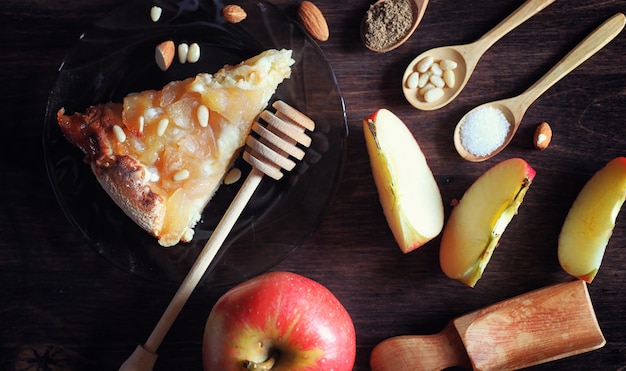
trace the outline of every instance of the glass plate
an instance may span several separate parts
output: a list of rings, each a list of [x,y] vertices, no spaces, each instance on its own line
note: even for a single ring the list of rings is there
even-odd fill
[[[281,84],[274,97],[285,101],[310,116],[316,123],[312,144],[299,165],[278,182],[265,177],[202,280],[202,285],[221,286],[234,284],[270,269],[298,247],[319,224],[338,184],[346,154],[347,126],[344,103],[333,72],[322,52],[299,25],[270,3],[262,1],[239,1],[249,16],[238,24],[227,23],[220,17],[221,1],[135,1],[117,8],[83,35],[60,67],[58,79],[49,98],[43,137],[47,173],[59,203],[70,222],[93,248],[121,269],[158,281],[176,283],[181,282],[236,193],[249,168],[241,159],[235,164],[244,172],[240,181],[232,185],[222,185],[204,212],[191,242],[165,248],[128,218],[114,203],[97,182],[88,165],[84,164],[82,152],[65,140],[56,123],[56,111],[63,106],[68,113],[82,111],[96,103],[121,100],[129,93],[146,89],[159,89],[169,81],[183,79],[201,72],[213,73],[226,64],[235,64],[270,48],[287,48],[293,50],[294,65],[291,78]],[[176,44],[197,42],[201,47],[200,62],[180,64],[177,59],[165,73],[158,68],[154,60],[154,46],[169,38]],[[164,10],[158,23],[152,22],[149,15],[152,5],[159,5]]]

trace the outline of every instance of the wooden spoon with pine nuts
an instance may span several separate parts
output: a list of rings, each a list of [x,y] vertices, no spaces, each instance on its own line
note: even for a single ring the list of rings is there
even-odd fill
[[[402,81],[403,92],[408,102],[416,108],[423,110],[433,110],[438,109],[448,104],[460,93],[467,83],[480,58],[495,42],[556,0],[528,0],[496,26],[479,39],[472,43],[463,45],[447,46],[432,49],[420,54],[410,63],[405,71]],[[452,83],[446,82],[443,86],[437,78],[426,79],[423,84],[415,85],[415,73],[442,77],[445,70],[441,69],[441,73],[436,69],[432,71],[433,65],[438,65],[444,61],[450,64],[455,63],[451,77]],[[420,69],[427,65],[430,70],[418,71],[418,65]]]
[[[168,331],[219,250],[222,244],[265,175],[277,180],[283,176],[282,169],[291,171],[297,163],[289,157],[300,161],[306,153],[297,144],[307,147],[311,145],[311,139],[305,131],[313,131],[316,125],[310,118],[282,101],[277,101],[272,105],[276,110],[276,115],[266,110],[258,116],[268,125],[264,127],[258,119],[252,126],[252,133],[247,139],[243,157],[245,161],[252,165],[251,171],[199,255],[146,342],[142,345],[138,345],[133,353],[119,368],[124,371],[152,371],[157,358],[157,350]]]

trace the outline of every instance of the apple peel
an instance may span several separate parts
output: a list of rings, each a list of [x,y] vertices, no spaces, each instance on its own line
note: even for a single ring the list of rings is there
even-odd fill
[[[574,201],[566,217],[559,236],[558,245],[558,257],[561,267],[569,274],[587,282],[591,283],[598,272],[608,244],[616,224],[617,217],[626,198],[626,157],[617,157],[610,161],[593,175],[583,187]]]
[[[439,188],[423,152],[405,123],[388,109],[380,109],[363,120],[363,130],[373,176],[383,211],[387,222],[399,247],[403,253],[408,253],[422,246],[439,235],[443,228],[444,218],[443,202]]]

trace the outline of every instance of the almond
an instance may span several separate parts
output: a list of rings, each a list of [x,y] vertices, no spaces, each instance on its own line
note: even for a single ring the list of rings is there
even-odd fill
[[[161,43],[155,48],[155,60],[158,66],[161,70],[166,71],[171,65],[175,55],[175,46],[173,41],[169,40]]]
[[[309,1],[303,1],[300,5],[298,11],[298,16],[300,21],[304,27],[311,36],[319,41],[326,41],[329,37],[329,29],[325,18],[320,10],[316,5]]]
[[[552,130],[550,126],[547,122],[543,122],[538,125],[535,131],[534,136],[533,143],[536,149],[542,150],[548,147],[552,137]]]
[[[237,5],[226,5],[222,10],[222,15],[225,20],[230,23],[239,23],[247,17],[247,14],[244,9]]]

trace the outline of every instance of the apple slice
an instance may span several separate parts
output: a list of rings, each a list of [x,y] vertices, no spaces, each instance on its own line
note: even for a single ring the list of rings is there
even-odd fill
[[[536,172],[525,160],[518,158],[512,158],[498,163],[484,173],[472,184],[452,211],[449,219],[443,232],[440,251],[440,264],[443,271],[448,277],[458,280],[473,288],[481,276],[504,231],[512,219],[516,215],[526,193],[535,176]]]
[[[558,257],[560,264],[565,271],[571,275],[589,283],[593,281],[599,269],[606,247],[615,227],[615,221],[626,198],[626,157],[617,157],[593,175],[582,189],[573,203],[566,217],[559,236],[558,247]]]
[[[409,129],[395,114],[385,109],[380,109],[363,120],[364,135],[374,179],[378,192],[381,205],[388,224],[402,252],[407,253],[416,249],[439,235],[443,227],[444,217],[443,203],[440,191],[423,153]]]

